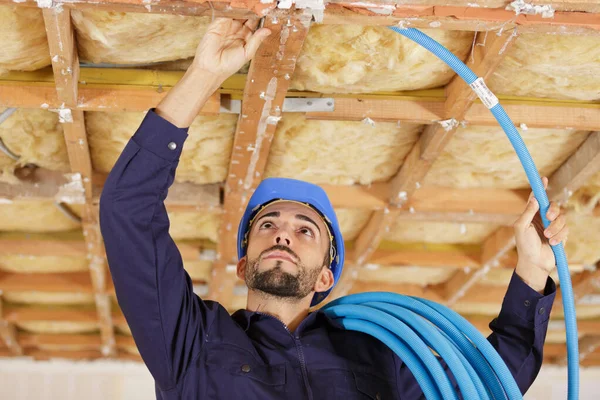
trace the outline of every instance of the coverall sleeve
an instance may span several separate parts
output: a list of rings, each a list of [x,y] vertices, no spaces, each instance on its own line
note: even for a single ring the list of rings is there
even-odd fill
[[[181,255],[169,232],[170,225],[164,201],[173,182],[184,142],[188,135],[186,130],[177,127],[150,110],[133,136],[126,145],[107,178],[100,199],[100,226],[119,305],[123,312],[142,357],[160,389],[166,392],[175,386],[191,362],[201,351],[204,334],[208,332],[216,316],[226,311],[218,303],[202,300],[194,293],[191,278],[184,269]]]

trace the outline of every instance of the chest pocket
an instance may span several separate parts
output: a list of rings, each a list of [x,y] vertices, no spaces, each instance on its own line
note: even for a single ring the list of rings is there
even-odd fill
[[[361,370],[335,369],[324,369],[311,372],[311,385],[315,400],[320,399],[326,400],[331,398],[349,400],[397,400],[399,397],[394,380],[387,380],[373,374]]]
[[[272,399],[284,398],[286,381],[286,364],[266,364],[249,353],[238,348],[220,347],[208,350],[205,363],[207,380],[207,399],[233,399],[237,398],[258,399],[267,398]]]

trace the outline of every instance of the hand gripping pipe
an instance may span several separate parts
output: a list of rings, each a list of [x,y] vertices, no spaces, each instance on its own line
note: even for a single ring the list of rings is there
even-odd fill
[[[507,366],[493,347],[468,321],[447,307],[424,299],[392,293],[380,292],[370,292],[341,297],[323,307],[324,312],[336,319],[347,329],[363,332],[374,336],[393,350],[406,364],[413,374],[427,399],[458,399],[457,394],[437,357],[433,355],[431,348],[442,358],[455,378],[463,399],[522,399],[522,394]],[[534,194],[540,206],[540,213],[545,229],[549,224],[546,214],[550,204],[537,169],[522,139],[496,97],[486,86],[482,78],[478,78],[466,65],[438,42],[416,29],[391,26],[389,28],[423,46],[449,65],[477,94],[481,100],[491,111],[510,140],[522,164]],[[563,244],[552,246],[560,279],[566,327],[568,360],[568,400],[577,400],[579,391],[578,339],[571,281]]]

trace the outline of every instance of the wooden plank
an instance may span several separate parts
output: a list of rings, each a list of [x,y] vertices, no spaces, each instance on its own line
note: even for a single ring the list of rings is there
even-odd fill
[[[105,85],[79,85],[77,104],[73,108],[83,111],[124,112],[122,111],[141,112],[154,107],[167,95],[169,88],[162,89],[150,88],[139,88],[123,86],[105,87]],[[33,83],[13,82],[0,80],[0,106],[5,107],[60,109],[62,103],[57,96],[54,87],[47,85],[40,85]],[[207,101],[199,114],[208,115],[213,115],[219,112],[221,104],[220,93],[215,93]]]
[[[365,96],[363,97],[340,97],[331,95],[335,100],[335,107],[334,111],[326,112],[306,112],[306,119],[327,120],[360,121],[366,118],[370,118],[376,122],[395,122],[399,121],[418,124],[430,124],[436,121],[444,119],[444,99],[442,98],[397,97],[380,99]]]
[[[293,75],[297,59],[308,31],[311,17],[297,11],[278,10],[265,19],[265,26],[273,32],[259,48],[250,66],[245,88],[241,114],[237,125],[225,188],[224,211],[219,233],[218,258],[213,269],[214,275],[209,288],[209,297],[218,300],[223,301],[230,298],[235,282],[231,269],[226,266],[236,261],[236,247],[237,227],[249,198],[262,179],[270,147],[281,112],[290,81]]]
[[[79,60],[76,47],[74,29],[71,20],[71,13],[69,9],[49,8],[43,8],[42,10],[48,41],[57,93],[58,100],[68,108],[72,108],[76,106],[78,94],[79,66]]]
[[[16,355],[20,355],[24,352],[17,340],[17,335],[15,326],[7,321],[5,314],[2,297],[0,295],[0,343],[4,344],[8,350],[9,354]]]
[[[42,347],[46,346],[59,347],[71,347],[75,346],[84,348],[87,350],[100,349],[103,341],[99,335],[67,334],[42,334],[23,332],[19,334],[19,343],[23,348],[34,347]]]
[[[89,111],[145,111],[158,105],[163,98],[168,94],[169,88],[163,89],[127,88],[114,87],[114,88],[95,87],[95,85],[87,85],[80,88],[80,96],[78,100],[78,108],[82,110]],[[221,102],[219,93],[214,93],[207,101],[199,113],[211,115],[219,113]]]
[[[369,8],[378,9],[371,6],[372,2],[367,4],[340,2],[336,4],[328,4],[323,19],[323,24],[382,25],[388,26],[401,24],[406,27],[431,29],[433,23],[436,29],[471,31],[494,31],[502,28],[511,29],[518,27],[520,33],[545,33],[589,35],[600,35],[600,24],[595,14],[563,11],[554,12],[554,18],[544,18],[540,15],[516,15],[514,11],[506,10],[502,8],[486,8],[442,5],[438,6],[423,6],[411,4],[404,4],[396,6],[388,4],[387,9],[390,15],[382,15],[382,11],[370,11]],[[596,5],[585,5],[585,9],[591,8],[595,10]]]
[[[444,111],[443,98],[432,98],[395,96],[391,97],[384,96],[364,98],[342,97],[330,95],[335,101],[335,110],[331,112],[314,112],[306,113],[307,119],[328,120],[348,120],[360,121],[368,117],[376,122],[401,122],[424,124],[434,124],[438,121],[444,120]],[[539,99],[530,99],[498,96],[503,107],[513,122],[518,128],[522,123],[531,128],[598,130],[600,126],[600,105],[576,102],[552,101],[543,101]],[[464,123],[469,125],[498,126],[498,122],[490,112],[480,101],[476,100],[463,118]]]
[[[5,308],[5,319],[10,322],[43,321],[83,322],[98,322],[96,312],[93,310],[69,308],[47,308],[27,306],[11,306]]]
[[[5,235],[0,235],[0,254],[43,256],[86,256],[86,243],[82,240],[74,240],[52,239],[48,236],[30,238],[26,238],[24,234],[6,237]]]
[[[37,273],[33,274],[19,273],[12,273],[0,271],[0,290],[5,291],[31,291],[54,292],[93,293],[95,292],[91,281],[90,273],[86,271],[66,273]]]
[[[360,121],[368,117],[377,122],[381,121],[394,122],[400,121],[424,124],[432,124],[444,119],[444,96],[434,96],[421,94],[405,95],[367,95],[327,94],[335,100],[335,110],[331,112],[314,112],[306,113],[307,119],[332,120],[349,120]],[[516,126],[524,124],[532,128],[543,128],[595,130],[600,129],[600,105],[588,102],[541,99],[520,98],[509,96],[498,96],[505,110]],[[160,94],[155,87],[130,87],[126,84],[116,86],[108,84],[80,85],[77,109],[88,111],[144,111],[155,106],[166,94],[167,88]],[[52,85],[7,80],[0,77],[0,106],[7,107],[59,109],[61,104]],[[472,125],[497,126],[497,121],[487,108],[477,100],[466,114],[464,122]],[[209,100],[200,113],[212,115],[220,110],[220,97],[217,92]],[[298,97],[298,93],[289,91],[287,97]]]
[[[587,183],[588,180],[600,170],[600,131],[596,131],[591,133],[586,140],[569,158],[552,176],[548,184],[548,197],[564,203],[571,196],[573,192]]]
[[[116,354],[116,349],[113,326],[111,318],[110,302],[106,293],[106,282],[107,266],[104,256],[103,242],[98,223],[97,209],[92,206],[92,166],[86,131],[84,115],[83,111],[77,109],[79,96],[78,89],[80,70],[75,38],[74,27],[71,20],[71,11],[57,8],[45,8],[43,13],[52,61],[52,65],[58,98],[62,103],[59,111],[59,119],[62,123],[71,171],[80,175],[83,183],[85,200],[82,217],[84,237],[90,260],[89,271],[94,292],[96,306],[103,343],[102,348],[102,353],[107,356]]]
[[[369,261],[370,263],[378,265],[399,266],[445,267],[452,268],[463,268],[478,269],[481,267],[480,260],[480,250],[459,249],[444,251],[437,251],[425,248],[422,248],[389,250],[380,248],[375,250]]]
[[[538,100],[530,101],[505,100],[500,97],[500,102],[511,120],[518,128],[522,123],[531,128],[573,129],[588,130],[598,130],[600,127],[600,106],[591,104],[587,105],[575,103],[562,102],[542,102]],[[497,126],[498,122],[495,118],[485,106],[478,101],[467,113],[465,117],[465,122],[471,125]]]
[[[525,207],[528,195],[528,190],[515,190],[482,188],[474,189],[468,188],[460,189],[429,186],[425,186],[415,191],[404,208],[399,214],[396,220],[447,222],[472,223],[492,223],[507,226],[511,226]]]
[[[474,214],[505,214],[511,217],[515,215],[519,215],[525,206],[529,195],[529,190],[519,190],[484,188],[450,188],[431,186],[424,186],[416,190],[413,195],[406,204],[406,208],[412,207],[415,212],[450,212]]]

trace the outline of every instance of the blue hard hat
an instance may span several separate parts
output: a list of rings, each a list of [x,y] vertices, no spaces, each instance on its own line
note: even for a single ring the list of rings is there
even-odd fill
[[[249,229],[253,218],[268,204],[279,200],[299,202],[309,206],[321,215],[329,230],[332,237],[332,259],[330,267],[334,277],[334,285],[328,291],[315,293],[310,306],[315,306],[328,296],[339,280],[344,265],[344,243],[335,212],[325,191],[320,187],[314,184],[298,180],[286,178],[267,178],[261,182],[251,197],[242,218],[238,230],[237,243],[238,259],[242,258],[246,255]]]

